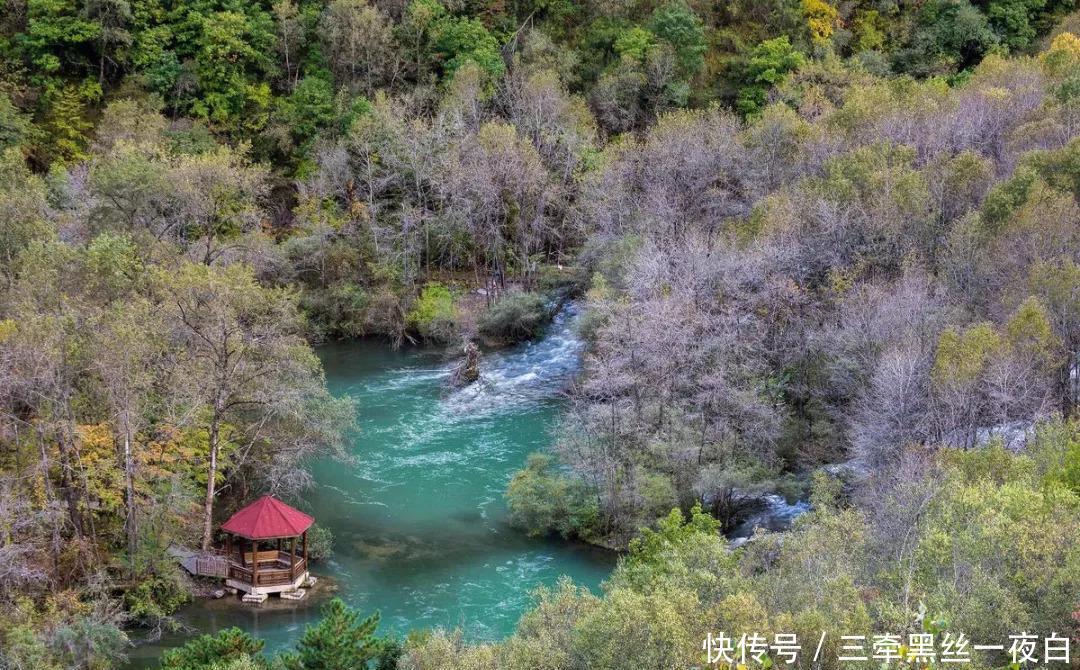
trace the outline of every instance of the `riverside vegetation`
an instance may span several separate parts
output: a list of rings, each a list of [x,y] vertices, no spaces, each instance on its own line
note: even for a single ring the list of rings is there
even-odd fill
[[[476,644],[451,631],[419,631],[398,642],[376,637],[375,623],[336,601],[291,651],[266,659],[259,642],[235,631],[200,639],[161,658],[166,668],[506,668],[681,668],[699,665],[706,631],[893,633],[950,629],[987,643],[1021,632],[1076,635],[1080,587],[1080,428],[1076,415],[1080,345],[1080,40],[1069,0],[627,2],[309,1],[7,0],[0,21],[0,668],[107,669],[121,662],[131,627],[162,628],[191,591],[164,551],[170,542],[210,546],[215,522],[256,491],[297,499],[312,482],[306,466],[316,457],[342,457],[356,408],[330,395],[310,342],[327,337],[376,336],[458,346],[463,338],[505,343],[535,335],[560,295],[579,294],[589,348],[552,453],[536,454],[510,482],[506,496],[520,528],[628,549],[600,596],[566,582],[543,591],[508,640]],[[813,509],[790,532],[762,535],[733,552],[719,535],[767,491],[810,496]],[[976,666],[1006,665],[987,654]]]

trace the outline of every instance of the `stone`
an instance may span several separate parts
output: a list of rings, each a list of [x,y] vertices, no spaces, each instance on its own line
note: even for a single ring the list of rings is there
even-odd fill
[[[242,602],[246,603],[259,604],[263,603],[268,599],[268,595],[264,593],[246,593],[242,598]]]

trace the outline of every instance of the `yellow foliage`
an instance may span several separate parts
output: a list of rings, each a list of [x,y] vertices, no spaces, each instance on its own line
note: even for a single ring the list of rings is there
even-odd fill
[[[817,44],[824,44],[828,42],[832,35],[838,19],[838,13],[836,9],[823,0],[802,0],[802,6],[813,41]]]
[[[1001,338],[990,323],[983,322],[971,326],[961,331],[951,327],[944,331],[939,339],[933,372],[934,381],[943,385],[970,383],[980,376],[986,367],[1001,348]]]
[[[1053,330],[1049,314],[1042,302],[1036,296],[1031,296],[1020,305],[1007,322],[1005,331],[1009,345],[1018,353],[1030,356],[1042,367],[1044,373],[1050,373],[1058,360],[1061,342]]]
[[[107,423],[81,425],[76,428],[77,446],[81,465],[86,477],[89,492],[103,510],[114,511],[121,508],[123,504],[123,473],[120,467],[111,430]]]
[[[15,321],[8,319],[0,320],[0,343],[4,342],[16,332],[17,328]]]
[[[1048,74],[1055,76],[1067,75],[1076,71],[1080,66],[1080,38],[1069,32],[1065,32],[1055,37],[1048,49],[1040,55],[1040,59]]]

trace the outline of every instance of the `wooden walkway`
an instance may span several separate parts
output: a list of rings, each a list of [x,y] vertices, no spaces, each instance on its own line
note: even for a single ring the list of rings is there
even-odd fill
[[[174,544],[169,546],[167,552],[178,561],[180,565],[192,575],[222,578],[228,577],[228,562],[225,557],[209,553],[194,550]]]

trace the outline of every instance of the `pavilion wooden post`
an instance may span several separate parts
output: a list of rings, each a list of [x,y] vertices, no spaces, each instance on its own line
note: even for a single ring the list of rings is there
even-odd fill
[[[305,531],[302,536],[303,550],[303,557],[306,564],[308,560],[308,548],[307,535],[307,531]]]
[[[290,561],[290,575],[293,580],[296,576],[295,572],[296,560],[296,538],[295,536],[291,538]]]
[[[252,586],[254,587],[258,586],[258,565],[259,565],[257,540],[252,540],[252,553],[253,557],[252,576]]]
[[[232,548],[232,542],[231,540],[232,536],[229,532],[225,534],[226,540],[226,545],[225,549],[226,561],[231,560]]]

